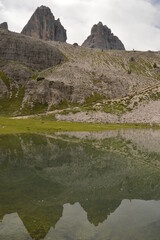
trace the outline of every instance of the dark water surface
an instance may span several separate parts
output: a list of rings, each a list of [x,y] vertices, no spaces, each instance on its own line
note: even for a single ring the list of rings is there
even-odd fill
[[[28,240],[32,239],[55,240],[160,240],[160,131],[144,130],[122,130],[120,131],[111,131],[100,133],[58,133],[52,136],[36,135],[20,135],[0,136],[0,240]]]

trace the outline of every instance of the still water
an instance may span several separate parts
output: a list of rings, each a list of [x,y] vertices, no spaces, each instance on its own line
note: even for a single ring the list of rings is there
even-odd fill
[[[109,131],[101,133],[57,133],[54,135],[20,135],[0,136],[0,240],[84,240],[160,240],[160,131],[156,130],[122,130],[120,131]]]

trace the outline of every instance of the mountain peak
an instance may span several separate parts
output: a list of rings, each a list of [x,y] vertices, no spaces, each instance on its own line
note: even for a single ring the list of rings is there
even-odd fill
[[[57,20],[55,20],[55,18],[49,7],[43,5],[39,7],[38,7],[31,17],[27,24],[23,29],[21,33],[29,36],[49,41],[55,40],[54,41],[66,42],[67,37],[66,35],[66,31],[62,25],[61,24],[59,19]]]
[[[49,9],[50,11],[50,8],[46,6],[42,5],[41,6],[37,8],[42,9]]]
[[[91,30],[91,34],[85,41],[82,45],[83,46],[91,48],[107,49],[114,49],[121,50],[125,50],[123,43],[121,42],[117,36],[114,36],[114,35],[108,27],[101,22],[98,22],[100,23],[94,25]]]
[[[103,26],[102,22],[100,20],[97,25],[102,25]]]

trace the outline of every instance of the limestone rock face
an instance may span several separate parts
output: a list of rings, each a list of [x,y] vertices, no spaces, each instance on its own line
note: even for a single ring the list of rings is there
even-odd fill
[[[23,35],[11,32],[6,31],[2,29],[0,29],[0,60],[3,61],[13,61],[18,62],[30,67],[40,70],[54,66],[58,65],[59,63],[63,62],[64,58],[64,56],[57,48],[46,43],[40,40],[31,38]]]
[[[37,102],[41,104],[47,104],[49,108],[54,105],[56,105],[60,104],[64,100],[71,101],[72,97],[73,90],[74,90],[72,86],[69,86],[62,82],[59,82],[49,81],[46,79],[40,81],[30,80],[28,83],[25,88],[25,95],[23,101],[23,105],[27,104],[32,107],[32,105],[36,104]]]
[[[9,92],[6,85],[5,84],[1,78],[0,76],[0,100],[3,99],[3,98],[8,96]]]
[[[4,22],[0,24],[0,28],[3,29],[8,30],[8,26],[7,22]]]
[[[62,25],[61,24],[59,19],[56,20],[51,11],[48,7],[42,6],[40,7],[38,7],[32,16],[27,24],[24,28],[21,33],[25,35],[26,35],[40,39],[42,39],[48,41],[53,40],[55,41],[66,42],[67,37],[66,35],[66,31]]]
[[[123,44],[119,39],[117,36],[114,36],[110,29],[105,25],[103,25],[100,21],[98,24],[93,26],[91,31],[91,35],[86,39],[82,45],[82,46],[92,48],[107,49],[125,50],[125,48]]]

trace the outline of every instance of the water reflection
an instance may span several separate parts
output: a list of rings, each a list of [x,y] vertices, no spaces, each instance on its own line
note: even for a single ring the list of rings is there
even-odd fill
[[[120,206],[102,223],[100,223],[96,226],[88,221],[87,213],[84,210],[79,203],[72,204],[64,204],[63,209],[63,215],[56,224],[54,229],[52,225],[43,240],[50,240],[57,239],[55,240],[70,239],[83,239],[87,240],[100,239],[122,239],[126,240],[139,239],[151,240],[152,239],[159,240],[160,234],[160,201],[153,201],[131,200],[123,200]],[[0,239],[7,240],[13,239],[20,240],[30,240],[32,239],[26,228],[17,213],[12,213],[14,214],[5,215],[0,226]]]
[[[159,225],[160,215],[159,207],[160,193],[160,143],[158,136],[160,136],[159,131],[131,131],[125,131],[97,133],[60,133],[53,136],[27,135],[0,136],[0,218],[2,222],[0,224],[0,239],[7,240],[14,239],[18,240],[29,239],[90,239],[125,239],[137,239],[141,240],[145,239],[160,239]],[[123,199],[141,199],[139,200],[125,200]]]
[[[99,223],[98,226],[95,226],[88,221],[87,214],[80,205],[79,203],[72,205],[68,204],[64,205],[64,209],[62,217],[56,225],[54,230],[52,227],[45,239],[47,240],[52,239],[88,239],[86,240],[95,239],[125,239],[123,240],[132,239],[144,239],[148,240],[153,239],[159,239],[160,234],[160,230],[157,226],[157,223],[160,224],[160,209],[158,212],[157,210],[160,206],[160,201],[156,202],[152,201],[128,200],[123,200],[120,206],[116,209],[114,213],[109,216],[103,223]],[[157,234],[155,237],[155,229]]]

